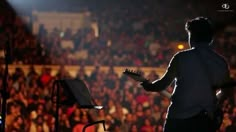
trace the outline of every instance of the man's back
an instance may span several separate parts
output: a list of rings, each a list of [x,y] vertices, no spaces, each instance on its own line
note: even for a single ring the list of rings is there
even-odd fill
[[[214,100],[215,98],[213,94],[212,86],[219,85],[223,82],[228,75],[228,68],[227,64],[223,58],[217,54],[211,49],[208,47],[199,47],[193,49],[184,51],[179,53],[175,55],[174,59],[177,59],[177,69],[176,86],[172,98],[172,103],[169,109],[170,113],[169,117],[183,118],[190,117],[195,114],[199,112],[203,109],[210,111],[213,111],[214,105],[215,105]]]

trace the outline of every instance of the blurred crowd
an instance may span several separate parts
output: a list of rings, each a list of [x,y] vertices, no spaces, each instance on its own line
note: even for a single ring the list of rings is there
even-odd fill
[[[158,93],[147,93],[140,87],[138,83],[123,76],[118,76],[112,66],[134,66],[166,67],[169,61],[176,51],[171,44],[174,41],[187,41],[187,35],[183,28],[187,18],[191,18],[202,14],[195,11],[193,5],[187,2],[181,6],[183,12],[178,12],[174,15],[171,7],[178,3],[167,1],[158,2],[158,8],[154,6],[150,0],[144,5],[141,0],[134,1],[130,0],[120,7],[116,0],[113,4],[104,3],[101,7],[95,5],[91,11],[93,21],[97,21],[99,28],[99,36],[97,37],[93,28],[80,29],[73,35],[71,28],[63,32],[55,28],[52,32],[48,32],[41,24],[38,35],[32,35],[30,27],[32,21],[25,22],[12,11],[4,9],[0,13],[0,64],[4,64],[4,51],[8,45],[10,48],[10,58],[9,62],[12,64],[40,65],[80,65],[76,78],[82,79],[87,85],[97,104],[105,106],[103,110],[98,110],[80,109],[77,103],[71,106],[61,105],[59,111],[59,127],[61,132],[69,131],[80,132],[84,125],[90,122],[104,119],[106,124],[106,128],[113,132],[162,132],[163,124],[165,120],[167,107],[170,103],[170,99]],[[51,101],[51,95],[53,87],[53,82],[58,79],[72,78],[66,70],[62,66],[55,76],[51,76],[51,69],[47,68],[43,68],[40,74],[36,72],[33,66],[30,66],[30,72],[26,74],[22,69],[16,68],[15,72],[9,76],[7,89],[8,93],[6,122],[7,128],[7,132],[53,132],[55,129],[54,125],[55,121],[56,104]],[[217,32],[213,45],[216,51],[224,55],[231,68],[236,68],[236,38],[234,33],[226,32]],[[223,101],[222,108],[224,111],[224,118],[220,132],[231,132],[236,131],[236,91],[232,89]],[[83,66],[92,65],[97,66],[91,75],[87,75]],[[100,132],[104,130],[101,124],[89,128],[92,132],[96,131]],[[146,76],[151,80],[159,78],[158,74],[153,71]],[[0,90],[3,86],[3,77],[4,69],[0,67]],[[99,66],[110,66],[110,70],[106,73],[101,71]],[[172,92],[173,88],[171,85],[167,91]],[[209,8],[201,8],[203,13]],[[169,7],[164,5],[169,2]],[[165,14],[162,13],[165,8]]]
[[[40,74],[35,71],[32,65],[28,74],[25,74],[21,68],[16,68],[14,73],[10,75],[9,74],[7,91],[9,93],[7,101],[7,111],[6,120],[7,132],[52,132],[55,128],[56,104],[52,100],[55,98],[51,96],[54,81],[60,79],[75,79],[75,78],[83,80],[89,89],[92,96],[97,105],[101,105],[105,107],[101,110],[85,109],[81,109],[77,103],[69,105],[61,104],[59,108],[59,132],[64,132],[68,131],[77,132],[81,132],[82,128],[88,123],[101,120],[105,120],[105,126],[107,130],[114,132],[162,132],[163,124],[165,120],[166,112],[168,106],[170,102],[169,98],[158,93],[152,93],[144,91],[140,85],[140,84],[125,76],[118,76],[111,65],[106,73],[101,71],[99,65],[92,71],[91,75],[87,75],[83,66],[78,71],[76,77],[71,77],[69,73],[61,66],[56,75],[52,77],[50,68],[43,68]],[[236,94],[232,88],[229,93],[223,101],[222,108],[224,111],[224,120],[220,132],[232,132],[236,130],[236,100],[235,102]],[[89,132],[103,132],[103,124],[88,127]],[[151,80],[158,78],[160,77],[156,72],[152,71],[145,76]],[[1,70],[0,86],[2,89],[3,79],[3,67]],[[173,88],[172,85],[167,88],[167,91],[172,92]],[[63,98],[63,94],[59,96]]]
[[[122,1],[124,6],[118,6],[117,1],[113,3],[98,3],[97,7],[86,8],[81,11],[87,11],[90,9],[92,21],[98,22],[99,36],[95,36],[95,31],[91,28],[80,28],[76,33],[72,33],[72,29],[69,28],[65,31],[55,28],[52,32],[48,32],[43,25],[40,26],[38,34],[32,35],[30,26],[33,22],[33,19],[23,22],[22,19],[11,12],[4,11],[4,15],[0,17],[0,23],[1,31],[0,35],[2,39],[0,48],[2,61],[3,63],[3,50],[6,43],[11,46],[11,64],[57,64],[78,65],[82,64],[89,65],[111,65],[122,66],[126,65],[131,66],[146,66],[165,67],[168,63],[174,53],[175,55],[177,45],[173,46],[173,42],[187,42],[187,35],[184,29],[184,24],[186,20],[202,14],[196,11],[194,5],[188,2],[180,9],[190,13],[185,14],[178,12],[174,15],[170,14],[174,11],[170,8],[167,8],[164,1],[151,4],[153,1],[142,3],[140,0],[135,3],[131,1]],[[226,32],[222,31],[217,32],[213,46],[217,51],[224,55],[232,68],[235,68],[236,60],[235,52],[236,40],[235,33],[231,32]],[[170,2],[168,6],[174,6],[174,3]],[[162,12],[165,8],[165,14]]]

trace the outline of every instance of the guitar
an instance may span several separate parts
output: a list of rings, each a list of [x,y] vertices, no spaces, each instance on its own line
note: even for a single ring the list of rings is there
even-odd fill
[[[223,112],[220,107],[221,106],[217,106],[217,109],[216,109],[211,117],[209,117],[212,121],[214,129],[216,130],[219,129],[222,123],[223,119]],[[142,72],[138,71],[131,70],[127,69],[124,69],[126,70],[122,73],[125,75],[131,78],[136,81],[141,82],[147,81],[147,79],[142,76]],[[229,83],[228,83],[220,87],[223,88],[224,88],[236,86],[236,82],[234,81]],[[169,91],[164,90],[160,92],[160,93],[166,97],[171,98],[171,93],[167,92]],[[222,95],[222,91],[221,90],[216,93],[216,96],[218,100],[220,99]]]
[[[122,73],[125,75],[131,78],[136,81],[140,82],[149,81],[147,79],[142,76],[142,72],[138,71],[131,70],[127,69],[124,69],[126,70]],[[171,97],[171,93],[167,92],[169,91],[163,90],[159,92],[161,93],[160,94],[170,99]]]

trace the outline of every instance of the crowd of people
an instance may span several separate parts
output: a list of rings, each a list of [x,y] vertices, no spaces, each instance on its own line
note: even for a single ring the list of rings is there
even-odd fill
[[[17,27],[15,33],[8,29],[11,38],[13,38],[10,44],[12,49],[11,51],[12,59],[11,64],[49,64],[56,65],[60,64],[75,65],[85,64],[86,65],[94,65],[98,64],[103,65],[115,65],[120,66],[124,65],[131,66],[148,66],[165,67],[173,54],[175,53],[177,45],[173,47],[172,41],[165,37],[156,37],[156,33],[152,32],[145,34],[137,32],[131,35],[125,32],[118,34],[107,32],[101,32],[100,37],[95,37],[94,31],[91,29],[82,29],[77,31],[79,32],[72,34],[70,29],[67,30],[63,36],[60,35],[61,31],[56,29],[51,33],[47,34],[45,30],[41,30],[41,31],[37,37],[32,36],[31,34],[26,32],[22,25]],[[218,35],[213,43],[214,48],[219,52],[221,52],[226,58],[232,68],[235,68],[236,61],[234,51],[235,53],[235,36],[232,34],[227,34],[223,33]],[[64,41],[70,41],[74,45],[67,47],[69,46],[63,46]],[[3,50],[5,44],[2,44],[1,49]],[[1,57],[3,63],[3,54]],[[21,21],[16,19],[16,22]],[[1,41],[3,43],[6,41]]]
[[[83,109],[76,103],[71,105],[61,104],[59,108],[59,131],[64,132],[66,131],[81,132],[82,128],[88,123],[101,120],[105,120],[105,126],[107,130],[117,132],[162,132],[163,124],[165,120],[166,111],[171,99],[159,93],[147,93],[140,85],[140,84],[125,76],[118,76],[118,75],[111,66],[107,72],[103,72],[98,65],[89,76],[86,73],[83,66],[78,71],[76,77],[73,77],[61,66],[56,75],[52,77],[50,68],[42,68],[41,74],[36,72],[32,65],[27,75],[21,68],[16,68],[14,73],[10,75],[9,74],[7,92],[8,90],[9,96],[7,103],[7,107],[6,124],[7,132],[22,132],[28,131],[33,132],[50,132],[55,130],[56,104],[53,100],[52,93],[54,81],[60,79],[80,79],[84,81],[96,103],[105,107],[101,110]],[[222,108],[224,111],[224,120],[220,132],[231,132],[230,129],[235,128],[236,116],[236,101],[234,100],[236,96],[235,92],[229,92],[232,94],[226,97],[222,104]],[[91,131],[103,131],[103,126],[102,124],[88,127]],[[146,75],[152,81],[160,76],[154,71],[152,71]],[[0,87],[3,88],[3,67],[1,71]],[[172,92],[173,88],[172,85],[166,91]]]
[[[138,2],[134,3],[131,1],[122,1],[124,6],[117,6],[117,2],[100,4],[96,7],[85,8],[86,11],[91,8],[91,20],[98,22],[99,34],[97,38],[93,29],[80,29],[75,33],[73,35],[71,28],[64,31],[55,28],[52,32],[47,32],[47,30],[41,26],[37,35],[32,35],[30,30],[29,25],[33,23],[33,19],[26,24],[15,13],[4,11],[5,15],[1,16],[0,21],[2,38],[7,38],[2,43],[0,48],[2,51],[6,42],[11,45],[12,60],[11,61],[12,64],[56,64],[79,65],[81,64],[90,65],[98,64],[103,65],[116,65],[120,66],[124,65],[135,66],[148,66],[165,67],[173,54],[174,54],[176,45],[173,46],[173,42],[187,42],[187,36],[184,29],[184,22],[190,17],[198,15],[197,10],[194,10],[193,5],[187,2],[181,9],[185,12],[191,12],[193,13],[183,15],[183,14],[176,12],[177,14],[171,17],[169,17],[174,10],[166,7],[165,2],[156,3],[159,6],[154,6],[154,4]],[[216,39],[213,43],[213,47],[224,55],[232,68],[235,67],[235,40],[235,33],[225,32],[221,31],[216,33]],[[68,41],[73,44],[69,46],[62,45]],[[165,9],[165,14],[161,11]],[[3,58],[2,53],[0,58]],[[104,5],[109,4],[109,6]]]
[[[109,131],[120,132],[162,132],[163,124],[170,99],[157,93],[147,93],[140,87],[138,83],[124,76],[119,76],[114,70],[112,66],[133,66],[166,67],[171,57],[175,52],[171,43],[173,41],[187,41],[187,36],[184,32],[184,23],[187,18],[182,21],[171,21],[176,17],[180,17],[181,13],[178,15],[171,15],[171,10],[160,4],[160,8],[156,8],[152,5],[143,5],[138,0],[134,6],[132,2],[127,6],[116,8],[117,4],[107,6],[103,9],[92,10],[93,19],[98,22],[100,33],[98,38],[92,29],[81,29],[75,34],[71,34],[71,29],[67,29],[62,36],[60,29],[54,29],[54,31],[49,33],[42,26],[36,36],[31,33],[19,16],[8,10],[3,10],[4,14],[0,15],[0,64],[4,64],[4,52],[6,45],[10,45],[10,64],[18,64],[33,65],[36,64],[43,65],[47,64],[52,65],[79,65],[80,67],[76,77],[83,80],[87,85],[97,104],[103,105],[105,109],[97,110],[81,109],[77,103],[71,106],[61,105],[59,111],[59,131],[63,132],[67,131],[80,132],[82,127],[87,123],[99,120],[105,120],[106,127]],[[72,78],[66,70],[62,66],[55,76],[51,76],[51,69],[43,68],[40,74],[36,72],[32,66],[30,72],[26,74],[22,69],[16,68],[15,72],[9,76],[7,89],[9,96],[7,103],[6,128],[10,132],[23,132],[27,131],[34,132],[50,132],[55,130],[55,121],[56,105],[51,99],[51,95],[53,87],[53,82],[58,79]],[[212,45],[217,51],[224,55],[231,68],[236,68],[236,60],[235,51],[236,41],[234,33],[221,32],[216,34],[215,40]],[[231,95],[223,101],[224,119],[220,131],[227,132],[236,127],[236,91],[230,91]],[[95,65],[97,66],[91,75],[87,75],[83,66],[87,65]],[[193,7],[187,4],[181,7],[191,14],[184,14],[190,16],[199,14],[195,12],[190,13]],[[151,80],[158,79],[159,75],[153,71],[146,76]],[[2,90],[4,69],[1,66],[0,73],[0,87]],[[109,66],[112,65],[107,73],[102,72],[98,66]],[[102,124],[88,128],[92,130],[103,131]],[[73,43],[73,47],[64,47],[62,43],[68,41]],[[166,16],[161,13],[164,7],[167,12]],[[171,85],[167,90],[171,93],[173,89]]]

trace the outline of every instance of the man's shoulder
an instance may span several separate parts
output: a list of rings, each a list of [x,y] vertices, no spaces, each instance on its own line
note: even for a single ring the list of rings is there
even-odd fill
[[[178,52],[173,56],[178,57],[183,56],[181,57],[187,56],[191,54],[192,54],[192,49],[185,49],[187,50],[183,50]]]

